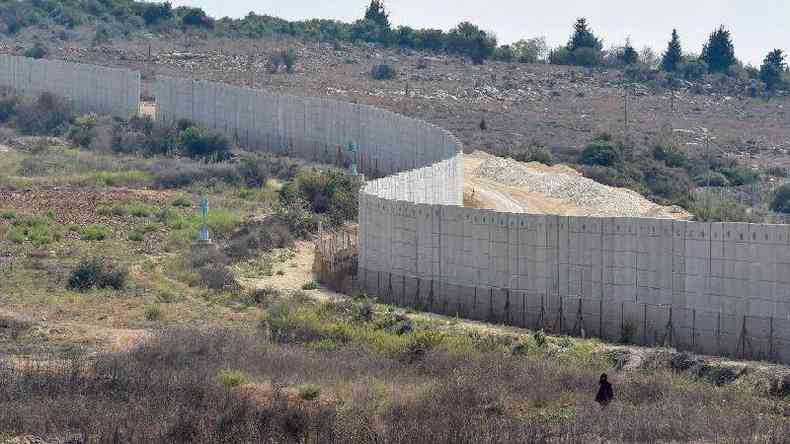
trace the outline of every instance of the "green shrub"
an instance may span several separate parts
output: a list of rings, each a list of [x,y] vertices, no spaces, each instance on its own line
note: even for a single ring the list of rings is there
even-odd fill
[[[145,237],[143,233],[139,232],[140,231],[132,230],[128,235],[127,239],[130,241],[136,242],[140,242],[144,241]]]
[[[587,165],[611,166],[619,164],[623,161],[623,151],[622,146],[611,141],[599,140],[595,140],[584,149],[580,157],[580,163]]]
[[[109,235],[109,230],[106,226],[98,224],[94,224],[83,227],[80,238],[85,241],[101,241],[106,239]]]
[[[223,387],[227,390],[243,385],[247,383],[247,379],[245,375],[239,371],[227,370],[221,370],[218,375],[218,380]]]
[[[358,212],[358,195],[361,185],[360,179],[343,173],[334,171],[323,171],[313,168],[304,168],[299,171],[294,181],[288,183],[280,191],[280,202],[285,206],[296,204],[302,199],[307,202],[314,213],[327,215],[333,224],[339,225],[347,221],[355,220]]]
[[[668,167],[678,168],[685,167],[688,162],[688,158],[686,154],[682,149],[675,145],[658,145],[653,148],[652,153],[654,159],[665,162]]]
[[[3,123],[8,122],[16,113],[16,109],[21,100],[18,96],[8,93],[4,92],[0,97],[0,122]]]
[[[719,172],[715,171],[709,171],[707,172],[695,177],[694,181],[697,186],[704,187],[708,186],[715,187],[726,187],[730,186],[730,182],[725,175]]]
[[[159,304],[155,303],[145,307],[144,314],[145,319],[149,321],[157,321],[161,319],[162,312]]]
[[[303,290],[307,290],[307,291],[311,290],[315,290],[319,288],[319,287],[318,283],[314,281],[310,281],[310,282],[304,284],[301,288]]]
[[[770,205],[771,210],[781,213],[790,214],[790,184],[785,184],[780,187],[775,191],[774,196]]]
[[[734,166],[718,170],[725,176],[732,186],[739,186],[753,183],[759,180],[759,173],[745,166],[739,165],[734,165]]]
[[[71,104],[68,100],[48,92],[44,92],[33,102],[24,101],[16,106],[16,113],[15,124],[23,133],[33,135],[59,135],[73,118],[73,113]]]
[[[126,209],[131,216],[138,217],[148,217],[152,215],[157,210],[156,207],[142,203],[134,203],[127,205]]]
[[[373,79],[378,80],[389,80],[394,79],[397,75],[397,71],[391,65],[385,64],[379,64],[372,67],[370,75]]]
[[[723,197],[707,192],[704,196],[698,197],[693,201],[688,210],[695,216],[695,220],[702,222],[756,222],[757,218],[752,214],[751,209],[739,203],[735,200],[727,197]]]
[[[220,161],[229,158],[230,154],[230,143],[225,137],[218,133],[211,132],[201,127],[191,126],[180,133],[180,143],[184,150],[186,155],[193,158],[204,159],[209,159],[215,161]]]
[[[37,59],[41,59],[46,57],[49,52],[48,48],[40,42],[36,42],[33,46],[24,51],[24,56],[27,57]]]
[[[71,273],[67,285],[70,289],[83,292],[93,288],[112,288],[118,290],[122,289],[125,285],[128,277],[128,271],[123,268],[117,267],[108,260],[103,258],[89,258],[81,261]]]
[[[300,399],[305,400],[315,400],[319,398],[321,389],[320,390],[320,386],[313,384],[306,384],[298,386],[298,395]]]
[[[184,196],[177,196],[171,203],[172,207],[183,208],[191,208],[192,206],[192,201],[188,198]]]
[[[547,337],[544,331],[542,330],[538,330],[540,331],[536,331],[533,335],[533,338],[538,348],[542,348],[546,345],[547,341]]]
[[[15,211],[11,210],[6,210],[1,213],[0,214],[0,218],[7,220],[12,220],[16,219],[17,215]]]
[[[169,290],[163,290],[158,292],[156,296],[156,302],[158,303],[167,304],[180,302],[184,299],[183,295]]]
[[[74,124],[68,134],[68,138],[72,143],[85,148],[89,147],[96,137],[96,128],[98,121],[98,115],[91,113],[76,118]]]
[[[517,151],[513,156],[514,159],[523,162],[538,162],[547,165],[553,165],[553,156],[543,145],[532,145],[525,149]]]
[[[27,237],[25,234],[24,229],[13,225],[8,227],[6,231],[4,236],[6,240],[16,243],[20,244],[26,241]]]

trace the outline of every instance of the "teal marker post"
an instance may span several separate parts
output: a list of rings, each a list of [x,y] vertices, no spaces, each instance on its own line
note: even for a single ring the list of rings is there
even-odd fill
[[[203,219],[203,226],[200,231],[199,236],[199,242],[209,243],[211,242],[210,233],[207,224],[207,220],[209,212],[209,202],[207,198],[203,198],[201,201],[200,206]]]

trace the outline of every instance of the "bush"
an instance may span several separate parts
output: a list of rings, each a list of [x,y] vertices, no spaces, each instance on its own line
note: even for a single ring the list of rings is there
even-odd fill
[[[242,372],[229,370],[221,370],[218,375],[218,380],[223,387],[227,390],[243,385],[247,383],[247,378]]]
[[[94,224],[83,227],[81,231],[80,236],[81,240],[88,241],[101,241],[106,239],[109,234],[109,230],[105,225]]]
[[[320,390],[320,386],[313,384],[305,384],[298,387],[298,395],[300,399],[305,400],[314,400],[319,398],[321,389]]]
[[[732,198],[724,197],[706,193],[704,196],[699,197],[690,205],[689,210],[695,217],[695,221],[706,222],[754,222],[758,220],[751,212],[749,208],[740,204]]]
[[[310,290],[315,290],[319,288],[319,287],[318,283],[314,281],[311,281],[306,283],[300,288],[303,290],[309,291]]]
[[[101,289],[108,288],[119,290],[125,286],[128,275],[127,270],[116,266],[106,259],[100,258],[93,258],[82,260],[71,273],[68,282],[68,288],[77,291],[83,292],[93,288]]]
[[[49,53],[49,49],[40,42],[36,42],[34,45],[26,50],[23,55],[30,58],[39,59],[45,58]]]
[[[314,213],[327,215],[333,224],[339,225],[347,221],[355,220],[358,210],[358,195],[361,185],[359,178],[339,172],[305,168],[299,171],[295,180],[287,184],[280,190],[280,201],[283,207],[288,207],[294,204],[298,205],[303,199]]]
[[[695,184],[700,187],[704,187],[708,186],[715,187],[726,187],[730,186],[730,182],[725,175],[719,172],[713,171],[709,171],[695,177],[694,180]]]
[[[171,203],[172,207],[183,208],[190,208],[192,207],[192,203],[190,199],[185,196],[177,196]]]
[[[200,8],[184,8],[184,12],[181,18],[182,25],[185,27],[194,27],[210,29],[214,28],[214,20],[210,17]]]
[[[141,242],[145,240],[144,234],[139,231],[135,230],[132,230],[128,235],[127,239],[130,241],[137,242]]]
[[[611,141],[599,140],[595,140],[584,149],[580,157],[580,163],[587,165],[611,166],[619,164],[623,161],[623,151],[622,146]]]
[[[553,165],[553,156],[543,145],[532,145],[525,149],[519,149],[512,157],[516,160],[523,162],[538,162],[547,165]]]
[[[182,131],[179,137],[181,146],[189,157],[201,159],[209,159],[215,161],[225,160],[230,157],[230,142],[221,134],[212,132],[200,127],[193,126]]]
[[[145,319],[149,321],[157,321],[161,319],[162,312],[159,304],[155,303],[145,307],[144,314]]]
[[[739,165],[734,165],[731,167],[719,169],[719,172],[725,176],[732,186],[736,186],[747,185],[759,181],[759,173],[745,166]]]
[[[23,102],[16,106],[16,115],[15,124],[23,133],[33,135],[59,135],[73,118],[73,113],[71,105],[67,99],[59,97],[51,93],[45,92],[40,95],[37,100],[30,102]]]
[[[781,213],[790,214],[790,184],[785,184],[778,188],[775,192],[770,206],[771,210]]]
[[[688,162],[688,158],[686,154],[682,149],[675,145],[658,145],[653,148],[652,153],[654,159],[665,162],[668,167],[678,168],[685,167]]]
[[[17,107],[20,102],[20,98],[17,96],[5,90],[0,97],[0,123],[5,123],[12,119],[15,116]]]
[[[380,80],[389,80],[394,79],[397,75],[397,71],[391,66],[387,64],[382,64],[373,66],[370,74],[373,79]]]

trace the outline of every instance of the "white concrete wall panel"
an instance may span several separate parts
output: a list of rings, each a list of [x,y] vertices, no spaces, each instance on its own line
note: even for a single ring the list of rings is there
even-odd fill
[[[136,71],[65,62],[54,60],[40,60],[8,55],[0,55],[0,87],[9,88],[24,96],[35,97],[44,92],[49,92],[70,99],[76,111],[80,113],[94,112],[102,114],[107,114],[122,118],[129,118],[139,113],[140,93],[140,74]]]

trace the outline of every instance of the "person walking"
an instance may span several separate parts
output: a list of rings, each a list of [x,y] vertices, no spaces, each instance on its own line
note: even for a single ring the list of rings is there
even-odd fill
[[[602,409],[607,407],[610,402],[614,399],[614,395],[612,385],[608,382],[607,375],[605,373],[600,376],[599,384],[600,386],[594,401],[599,403]]]

